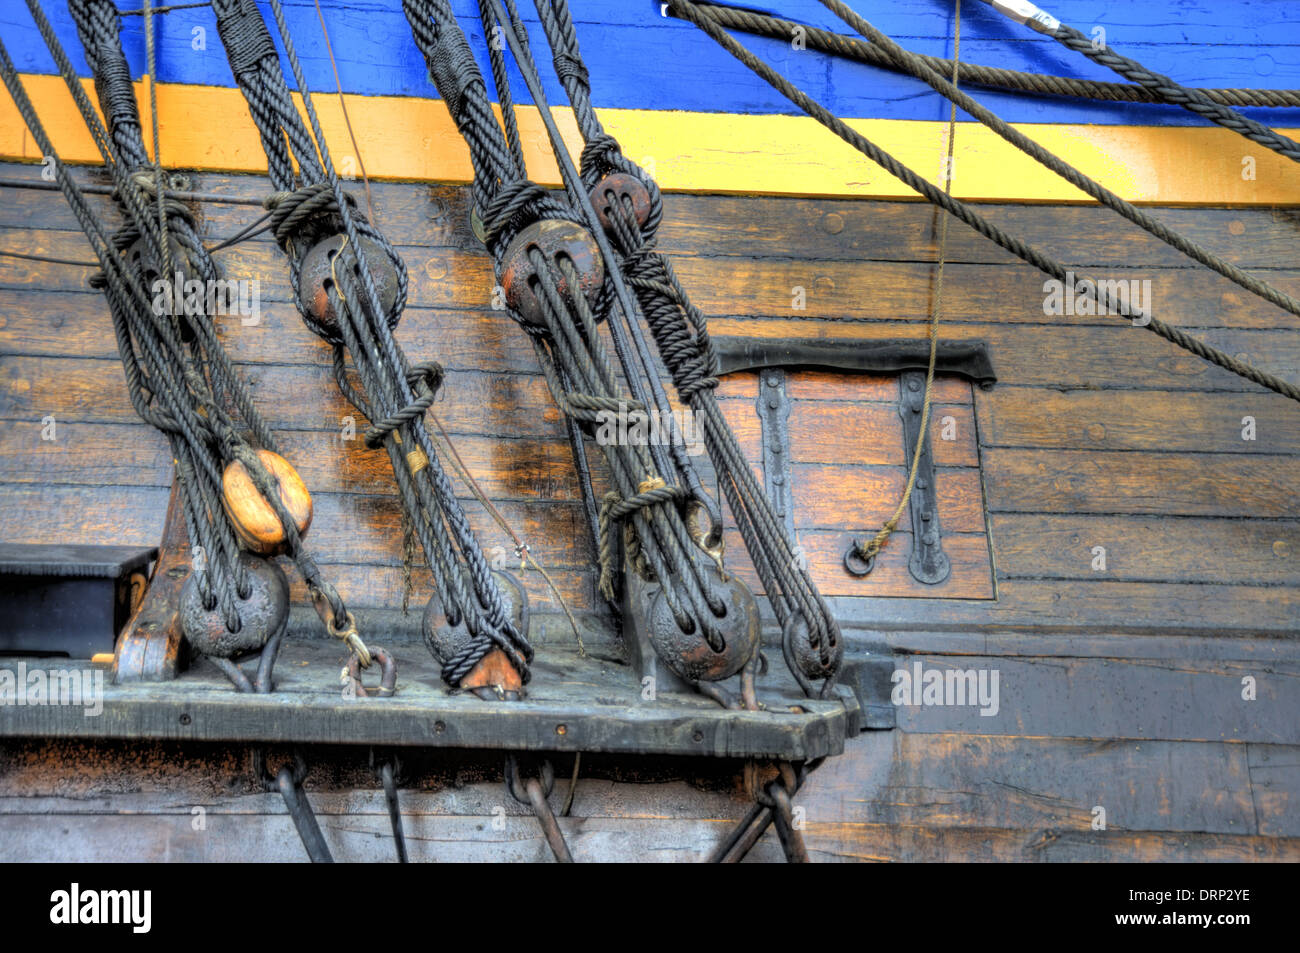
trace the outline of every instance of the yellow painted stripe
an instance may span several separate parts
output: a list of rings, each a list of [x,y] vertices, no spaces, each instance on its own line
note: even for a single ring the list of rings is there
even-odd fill
[[[665,189],[676,191],[911,198],[910,190],[807,117],[602,109],[601,118],[629,156],[649,168]],[[1018,128],[1110,189],[1131,200],[1150,204],[1300,204],[1300,167],[1221,128],[1021,124]],[[368,175],[382,179],[467,182],[472,174],[467,150],[440,99],[347,96],[347,105]],[[158,89],[162,158],[170,167],[264,173],[265,158],[241,93],[231,88],[163,84]],[[1087,197],[979,125],[964,123],[958,127],[954,164],[954,193],[964,199],[1001,201],[1090,201]],[[99,162],[99,157],[66,88],[57,76],[27,75],[23,82],[65,162]],[[937,180],[947,126],[943,122],[861,119],[849,123],[905,163]],[[520,124],[531,175],[542,184],[558,184],[559,177],[538,112],[530,107],[521,110]],[[314,98],[337,167],[345,174],[359,172],[336,95],[319,95]],[[7,96],[0,103],[0,157],[37,160],[41,156]],[[581,144],[569,112],[556,110],[557,120],[575,156]],[[136,85],[147,124],[147,100],[142,83]]]

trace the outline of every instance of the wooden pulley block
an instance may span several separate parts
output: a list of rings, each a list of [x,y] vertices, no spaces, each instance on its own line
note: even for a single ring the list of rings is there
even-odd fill
[[[304,257],[299,271],[298,294],[300,307],[314,320],[319,333],[323,333],[329,340],[337,340],[341,333],[336,312],[329,293],[334,287],[336,277],[336,259],[344,248],[346,240],[344,235],[335,235],[321,241],[311,248]],[[399,280],[396,268],[383,247],[368,237],[362,236],[360,240],[361,249],[385,314],[391,315],[399,293]],[[359,275],[360,267],[353,256],[347,256],[351,262],[355,275]]]
[[[720,681],[739,673],[759,649],[761,632],[759,611],[753,594],[741,580],[733,575],[726,575],[713,564],[703,569],[713,589],[725,608],[725,614],[712,621],[724,641],[721,650],[715,650],[698,630],[688,633],[680,629],[662,591],[657,592],[651,604],[646,635],[660,658],[678,676],[690,682]]]
[[[533,223],[522,230],[507,249],[503,259],[501,283],[509,306],[522,320],[536,327],[546,327],[543,306],[534,287],[537,274],[530,257],[531,249],[538,249],[546,260],[552,279],[560,296],[571,301],[579,290],[593,305],[604,283],[604,264],[598,245],[590,231],[578,223],[566,220],[549,219]],[[577,275],[579,289],[570,288],[567,275],[555,265],[562,258],[572,262]]]
[[[222,505],[239,538],[250,551],[263,556],[279,555],[289,550],[284,528],[268,500],[257,490],[244,464],[235,459],[226,466],[222,479]],[[312,521],[313,511],[311,496],[297,472],[284,458],[273,452],[263,449],[256,452],[263,466],[279,483],[279,499],[293,519],[300,536],[305,535]]]
[[[467,673],[456,687],[487,699],[496,698],[511,700],[519,698],[523,688],[521,676],[501,649],[495,647]],[[450,625],[436,593],[426,606],[422,622],[422,629],[426,644],[439,662],[445,662],[461,654],[473,641],[462,617],[454,628]],[[497,583],[512,621],[519,632],[527,633],[529,615],[527,592],[512,574],[495,570],[492,574]]]
[[[649,190],[643,182],[634,176],[626,173],[613,173],[602,178],[591,191],[590,196],[593,207],[602,226],[607,232],[611,230],[610,211],[617,204],[631,207],[632,214],[638,226],[643,226],[649,217],[651,208],[651,198]]]
[[[236,606],[240,624],[236,631],[228,629],[226,620],[218,607],[208,608],[203,604],[203,598],[196,575],[190,574],[182,589],[177,613],[182,633],[193,650],[199,654],[219,658],[234,658],[261,649],[287,622],[289,610],[289,585],[281,569],[268,560],[242,554],[238,557],[246,573],[248,592],[238,595]]]
[[[812,646],[810,629],[801,611],[787,618],[782,634],[783,649],[788,661],[797,666],[801,673],[810,680],[822,680],[830,677],[838,671],[843,659],[844,650],[843,639],[836,625],[833,631],[834,643],[827,653],[827,659],[823,661],[820,646]]]

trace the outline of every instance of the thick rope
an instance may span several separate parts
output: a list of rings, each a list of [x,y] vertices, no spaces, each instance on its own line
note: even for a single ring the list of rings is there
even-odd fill
[[[67,57],[37,2],[29,0],[30,11],[116,184],[115,195],[128,220],[109,240],[90,212],[78,187],[64,174],[59,183],[97,253],[103,271],[91,281],[108,296],[130,396],[141,417],[166,433],[172,445],[185,519],[192,541],[203,547],[204,561],[195,573],[206,608],[220,607],[226,626],[234,632],[241,627],[235,600],[248,596],[248,578],[239,558],[240,546],[221,504],[221,477],[225,464],[239,460],[282,522],[290,550],[311,590],[335,607],[340,620],[349,618],[338,596],[303,550],[294,522],[280,500],[278,482],[265,470],[244,433],[269,450],[275,442],[218,340],[206,299],[198,314],[159,315],[142,289],[150,274],[167,279],[197,277],[209,288],[219,273],[197,235],[189,209],[164,193],[168,181],[159,164],[157,114],[153,109],[154,160],[145,154],[130,72],[120,46],[120,16],[110,0],[74,0],[70,7],[109,127],[105,128],[90,104]],[[46,137],[15,76],[5,76],[16,101],[27,102],[22,116],[39,140]],[[146,54],[151,78],[156,74],[152,37],[152,7],[145,5]],[[128,267],[119,255],[142,239],[147,246],[140,261]],[[152,199],[156,218],[146,207]]]
[[[1072,27],[1061,23],[1052,35],[1063,45],[1106,67],[1145,88],[1165,103],[1179,106],[1288,158],[1300,162],[1300,144],[1257,121],[1244,116],[1231,107],[1215,101],[1199,91],[1182,86],[1168,76],[1149,70],[1136,61],[1120,55],[1107,46],[1099,46],[1089,37]]]
[[[344,396],[372,422],[365,436],[369,446],[382,445],[388,453],[403,506],[404,536],[419,538],[449,625],[464,623],[471,636],[469,647],[453,659],[443,659],[443,680],[454,687],[493,649],[500,648],[526,683],[533,650],[511,620],[506,603],[441,463],[423,419],[435,399],[442,372],[435,364],[411,365],[392,334],[405,306],[408,281],[404,263],[380,232],[355,210],[355,202],[341,189],[279,0],[272,0],[271,8],[291,72],[302,95],[306,125],[290,97],[269,32],[252,0],[214,0],[219,30],[236,79],[261,136],[275,193],[267,199],[274,236],[288,257],[294,284],[299,285],[303,257],[319,241],[340,234],[345,240],[332,260],[328,296],[338,328],[327,328],[299,306],[306,324],[334,345],[336,379]],[[361,239],[377,244],[397,277],[396,299],[390,307],[383,304]],[[356,383],[348,376],[348,357]],[[409,557],[402,568],[409,575]]]
[[[726,28],[789,42],[796,37],[802,38],[808,48],[890,70],[898,70],[898,65],[888,53],[859,38],[837,33],[754,10],[722,5],[698,4],[711,19]],[[960,70],[967,84],[1001,90],[1124,103],[1161,104],[1168,102],[1161,95],[1138,84],[1106,82],[1025,72],[964,62]],[[1233,107],[1300,108],[1300,89],[1192,88],[1191,92],[1199,94],[1213,102]],[[933,71],[944,75],[952,75],[955,60],[917,54]]]
[[[404,0],[403,6],[435,82],[468,144],[475,172],[474,201],[500,274],[505,249],[526,226],[544,219],[584,220],[576,205],[587,197],[580,184],[566,180],[566,202],[526,179],[501,52],[489,50],[505,118],[498,122],[487,96],[486,86],[446,0]],[[608,444],[601,447],[610,468],[616,496],[603,506],[600,569],[607,597],[612,591],[614,525],[620,522],[642,552],[634,568],[643,567],[645,574],[664,581],[665,602],[684,633],[697,632],[717,650],[723,646],[714,620],[725,612],[705,571],[708,559],[694,543],[681,511],[688,491],[669,482],[676,467],[660,447]],[[561,279],[568,288],[578,288],[578,276],[568,260],[550,262],[536,250],[530,258],[545,328],[535,327],[512,315],[530,335],[552,397],[572,421],[593,426],[603,412],[638,412],[658,401],[662,393],[646,371],[648,353],[614,321],[609,327],[631,397],[624,395],[597,328],[610,312],[605,298],[593,309],[582,294],[566,295],[559,291]],[[484,0],[485,29],[507,31],[507,41],[519,45],[518,25],[510,16],[496,22],[491,1]],[[520,68],[534,72],[532,61],[526,57]]]
[[[670,0],[675,10],[699,27],[721,46],[821,124],[935,205],[939,206],[1006,250],[1061,282],[1069,280],[1072,273],[1064,264],[998,228],[968,205],[946,194],[858,132],[784,78],[729,36],[708,14],[709,7],[701,7],[687,0]],[[1105,288],[1085,275],[1074,274],[1074,281],[1092,283],[1100,310],[1128,318],[1179,347],[1246,379],[1300,402],[1300,387],[1233,357],[1156,318],[1136,313],[1123,301],[1113,300]],[[1290,311],[1300,314],[1300,302],[1265,286],[1257,292]]]

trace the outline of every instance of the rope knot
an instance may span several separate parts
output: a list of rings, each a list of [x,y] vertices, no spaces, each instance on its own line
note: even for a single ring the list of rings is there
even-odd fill
[[[554,66],[561,83],[571,80],[579,84],[586,90],[590,89],[589,73],[580,56],[564,51],[557,51],[554,57]]]
[[[668,485],[662,477],[655,475],[639,482],[635,496],[623,499],[617,491],[610,491],[604,496],[598,518],[600,574],[598,584],[599,591],[611,602],[615,600],[614,575],[617,558],[614,525],[639,510],[682,498],[685,494],[679,487]],[[634,528],[625,524],[625,546],[629,555],[629,562],[634,561],[633,553],[639,551]]]
[[[414,400],[405,407],[375,423],[365,431],[364,440],[366,446],[372,449],[379,447],[387,436],[401,426],[418,418],[435,402],[437,393],[444,378],[444,369],[436,362],[425,362],[411,367],[406,376],[414,394]],[[416,473],[429,461],[421,450],[420,456],[413,459],[408,454],[408,463]]]
[[[504,247],[513,236],[528,225],[545,218],[565,218],[565,211],[546,189],[528,180],[516,180],[503,185],[482,213],[481,217],[484,233],[483,241],[489,249]]]
[[[580,163],[584,174],[596,169],[601,174],[617,166],[612,157],[622,155],[621,146],[615,138],[607,133],[601,132],[587,141],[580,155]]]
[[[267,196],[262,205],[271,213],[271,227],[277,241],[287,252],[293,239],[304,238],[303,245],[310,246],[319,238],[342,231],[340,211],[334,192],[328,183],[315,183],[290,192],[276,192]],[[356,199],[349,193],[343,193],[350,209],[356,209]],[[364,216],[354,213],[363,222]]]

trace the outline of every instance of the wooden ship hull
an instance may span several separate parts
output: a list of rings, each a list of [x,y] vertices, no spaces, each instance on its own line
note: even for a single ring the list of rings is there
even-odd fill
[[[404,571],[402,516],[386,455],[360,443],[366,424],[335,388],[330,348],[302,323],[281,252],[265,233],[217,253],[226,274],[258,279],[259,319],[219,321],[220,338],[315,499],[309,542],[369,636],[398,659],[393,698],[345,700],[336,674],[347,653],[318,629],[305,586],[291,574],[292,613],[272,695],[241,697],[202,659],[123,656],[114,665],[181,670],[175,681],[114,683],[107,664],[102,713],[11,703],[0,706],[0,858],[10,860],[306,861],[286,802],[250,771],[249,748],[305,755],[310,801],[335,859],[393,860],[389,809],[374,766],[395,755],[406,846],[412,860],[546,861],[553,855],[531,809],[508,795],[501,779],[502,748],[548,753],[559,825],[576,860],[703,860],[752,805],[755,764],[828,756],[795,798],[814,861],[1275,861],[1300,859],[1300,522],[1300,407],[1113,316],[1054,308],[1043,276],[956,221],[942,239],[941,213],[793,108],[691,26],[647,3],[572,0],[598,111],[629,157],[650,168],[665,191],[661,244],[717,340],[774,344],[810,338],[856,352],[903,340],[921,344],[941,287],[941,341],[981,348],[997,383],[940,366],[934,384],[926,529],[908,512],[866,577],[845,572],[845,549],[889,519],[909,478],[909,371],[741,367],[723,374],[717,391],[726,419],[793,532],[847,639],[843,691],[793,714],[724,712],[700,698],[664,714],[639,703],[617,614],[601,596],[569,439],[526,334],[493,304],[494,266],[471,228],[468,151],[429,81],[400,8],[322,0],[352,142],[314,6],[286,7],[337,166],[410,269],[409,304],[395,335],[408,354],[446,369],[434,412],[469,471],[556,585],[522,569],[539,656],[526,709],[446,694],[418,628],[433,582],[422,562]],[[89,286],[91,250],[11,101],[0,96],[0,248],[48,259],[0,257],[0,541],[163,549],[152,583],[160,629],[169,625],[166,573],[186,557],[164,534],[174,463],[167,441],[132,408],[103,294]],[[1292,163],[1177,108],[975,90],[1001,116],[1170,227],[1293,294],[1300,177]],[[1290,383],[1300,382],[1297,320],[1132,227],[959,113],[951,190],[994,222],[1084,272],[1137,284],[1155,316]],[[158,85],[147,88],[140,17],[127,17],[122,37],[148,124],[149,92],[156,94],[161,161],[184,174],[201,235],[211,245],[255,223],[268,190],[265,158],[206,8],[158,14]],[[1052,12],[1082,28],[1103,25],[1114,43],[1191,87],[1300,87],[1300,11],[1287,4],[1057,1]],[[736,34],[851,123],[938,183],[949,105],[917,80],[781,42]],[[0,32],[61,154],[106,220],[117,215],[98,156],[24,9],[0,14]],[[961,61],[1101,79],[1110,75],[973,2],[962,4]],[[953,3],[852,4],[911,50],[953,56]],[[485,551],[519,569],[515,544],[461,481],[456,490]],[[561,181],[536,108],[520,107],[529,171],[545,186]],[[727,537],[727,563],[757,592],[761,584],[735,534]],[[781,16],[834,29],[818,2],[781,3]],[[47,4],[56,31],[88,77],[66,9]],[[935,527],[947,572],[917,566],[922,537]],[[1294,109],[1250,109],[1250,116],[1295,135]],[[963,702],[928,690],[927,672],[973,689]],[[37,657],[28,645],[0,667],[93,664]],[[473,45],[484,42],[474,3],[454,4]],[[770,830],[748,859],[781,860],[783,845]],[[566,111],[555,110],[576,155],[582,144]],[[769,680],[782,662],[768,632]]]

